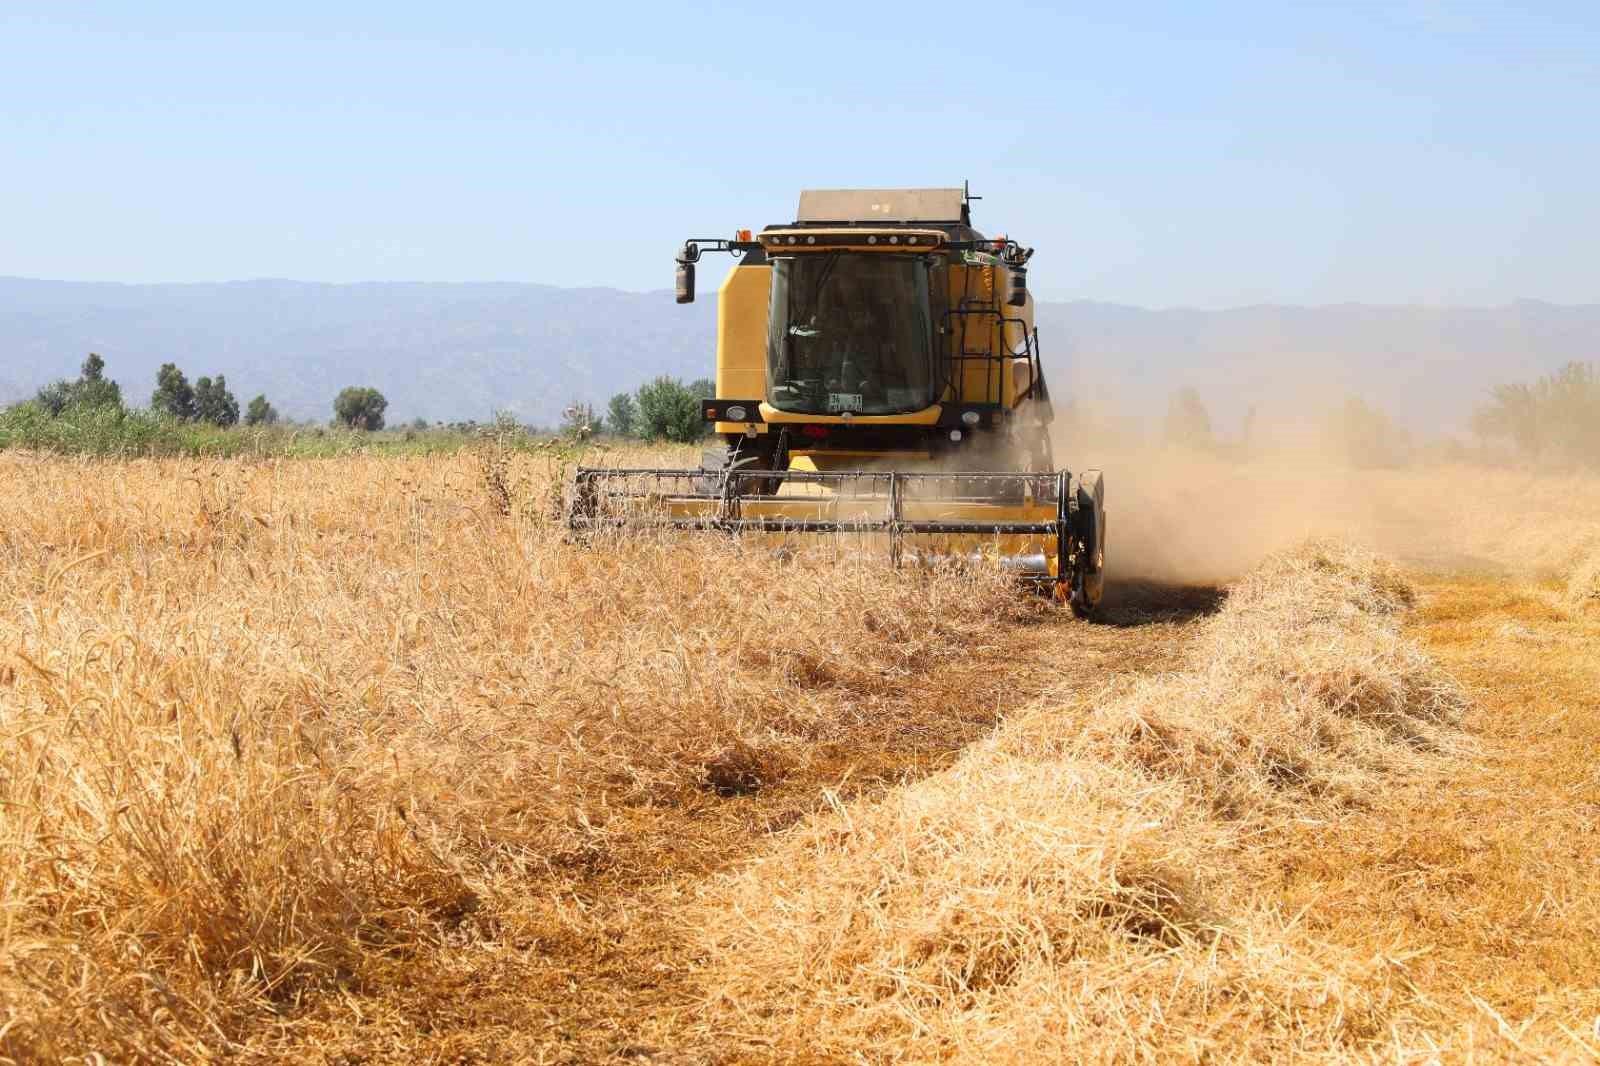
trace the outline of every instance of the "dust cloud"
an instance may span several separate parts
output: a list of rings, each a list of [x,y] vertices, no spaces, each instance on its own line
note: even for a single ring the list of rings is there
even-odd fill
[[[1054,441],[1056,462],[1072,470],[1099,468],[1105,474],[1108,578],[1194,583],[1223,583],[1248,571],[1266,555],[1312,537],[1343,538],[1420,569],[1556,573],[1600,540],[1600,479],[1592,475],[1550,473],[1418,459],[1391,468],[1361,468],[1339,450],[1322,446],[1311,436],[1256,441],[1250,448],[1185,448],[1076,433]]]

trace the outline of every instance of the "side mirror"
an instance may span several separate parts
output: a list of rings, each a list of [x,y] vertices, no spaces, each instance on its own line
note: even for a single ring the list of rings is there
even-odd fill
[[[675,287],[676,293],[676,303],[681,304],[693,303],[695,297],[695,263],[681,259],[677,262]]]
[[[1026,278],[1026,269],[1019,265],[1011,265],[1009,269],[1007,292],[1007,305],[1014,307],[1023,307],[1027,301]]]

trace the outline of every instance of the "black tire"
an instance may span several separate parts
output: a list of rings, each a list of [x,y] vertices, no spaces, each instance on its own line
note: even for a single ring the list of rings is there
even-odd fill
[[[722,444],[703,450],[701,467],[703,474],[693,482],[697,495],[721,495],[728,475],[735,471],[757,471],[773,469],[773,456],[760,449],[746,447],[741,444]],[[738,488],[743,495],[765,496],[776,494],[778,486],[778,479],[740,478]]]
[[[1097,469],[1073,476],[1071,489],[1075,503],[1075,536],[1078,541],[1078,559],[1072,579],[1070,602],[1074,613],[1081,617],[1091,616],[1103,597],[1106,533],[1103,476]]]

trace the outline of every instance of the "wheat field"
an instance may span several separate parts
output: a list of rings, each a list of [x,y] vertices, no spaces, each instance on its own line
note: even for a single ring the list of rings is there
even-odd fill
[[[1385,473],[1385,524],[1339,526],[1318,513],[1274,526],[1239,573],[1139,573],[1137,557],[1122,561],[1103,620],[1086,624],[983,573],[898,573],[845,552],[793,555],[716,540],[625,537],[569,544],[557,519],[564,460],[485,447],[440,457],[95,462],[0,453],[0,1058],[17,1062],[401,1062],[1584,1061],[1600,1052],[1600,913],[1581,889],[1598,870],[1600,611],[1592,608],[1596,485],[1457,470]],[[1431,826],[1474,881],[1432,889],[1453,911],[1441,925],[1403,868]],[[1406,556],[1387,533],[1486,560],[1472,570],[1402,568],[1348,541],[1300,541],[1308,526]],[[1517,851],[1515,813],[1544,803],[1548,848]],[[617,465],[692,465],[689,452],[615,450],[598,458]],[[1495,502],[1515,492],[1541,502],[1541,522]],[[1131,546],[1145,534],[1133,509],[1112,514]],[[1419,528],[1425,499],[1442,518]]]

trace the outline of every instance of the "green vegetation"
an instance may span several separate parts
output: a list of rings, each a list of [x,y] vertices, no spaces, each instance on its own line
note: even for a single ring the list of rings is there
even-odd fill
[[[338,422],[352,429],[371,431],[383,430],[384,426],[384,415],[389,401],[376,388],[351,386],[341,390],[334,402],[335,417]]]
[[[628,393],[620,393],[613,396],[609,401],[604,425],[607,430],[619,436],[632,436],[638,416],[638,408],[633,395]]]
[[[195,384],[194,395],[197,420],[223,427],[232,426],[239,421],[240,411],[238,403],[226,386],[225,376],[219,374],[215,380],[208,377],[200,377]]]
[[[98,354],[90,353],[82,365],[79,378],[75,381],[59,380],[40,389],[34,402],[55,417],[70,409],[83,408],[120,407],[122,403],[120,385],[104,377],[105,362]]]
[[[192,421],[196,414],[196,403],[194,390],[181,370],[174,363],[166,363],[161,366],[158,372],[157,386],[151,396],[150,409],[181,421]]]
[[[694,443],[709,435],[711,427],[701,419],[701,400],[716,397],[715,383],[708,379],[698,379],[687,384],[671,376],[660,376],[642,385],[635,393],[619,393],[610,397],[603,417],[586,401],[573,402],[563,413],[561,431],[564,436],[582,438],[597,432],[652,441]]]
[[[33,400],[0,411],[0,449],[15,448],[57,453],[115,457],[236,456],[334,457],[361,452],[413,455],[453,452],[474,444],[480,434],[468,427],[435,428],[421,434],[413,430],[372,432],[333,427],[284,424],[222,427],[203,422],[179,420],[165,413],[111,406],[70,408],[57,417]]]
[[[176,364],[163,364],[148,409],[125,406],[119,384],[105,376],[105,361],[92,352],[83,364],[79,379],[45,385],[35,398],[0,410],[0,447],[66,454],[119,457],[274,455],[304,457],[331,457],[360,452],[427,454],[456,451],[480,440],[484,431],[472,423],[380,433],[385,399],[373,389],[344,390],[360,394],[357,415],[367,428],[286,424],[263,394],[251,400],[240,427],[240,408],[223,375],[199,378],[192,386]],[[524,429],[522,437],[528,447],[538,446],[537,439]]]
[[[636,412],[632,426],[632,435],[645,439],[689,443],[699,440],[709,432],[709,425],[702,420],[700,400],[715,396],[715,383],[702,379],[686,385],[674,378],[662,376],[640,386],[634,401]]]
[[[288,423],[263,393],[253,397],[242,411],[223,374],[190,380],[176,363],[162,364],[147,408],[125,405],[119,384],[106,376],[106,364],[98,354],[89,354],[76,381],[61,380],[41,388],[34,399],[0,410],[0,447],[73,454],[122,457],[270,455],[293,456],[335,456],[360,451],[406,454],[447,453],[492,437],[517,449],[551,447],[553,435],[579,448],[598,434],[691,443],[706,437],[710,427],[700,419],[701,400],[715,395],[714,383],[703,378],[686,384],[672,377],[660,376],[633,392],[612,396],[603,414],[587,401],[577,401],[564,410],[560,427],[551,431],[523,425],[511,413],[501,412],[488,425],[472,421],[432,425],[419,417],[397,430],[385,431],[388,401],[376,387],[352,386],[341,390],[333,402],[334,418],[328,425]]]
[[[220,427],[232,426],[239,421],[240,411],[238,403],[227,387],[225,376],[220,374],[214,379],[203,375],[191,386],[183,372],[175,364],[167,363],[159,368],[157,386],[151,396],[150,409],[183,422],[199,421]],[[257,397],[265,404],[265,397]]]
[[[248,426],[270,426],[278,423],[280,417],[278,412],[272,404],[268,402],[264,394],[259,394],[250,401],[244,416],[244,423]]]

